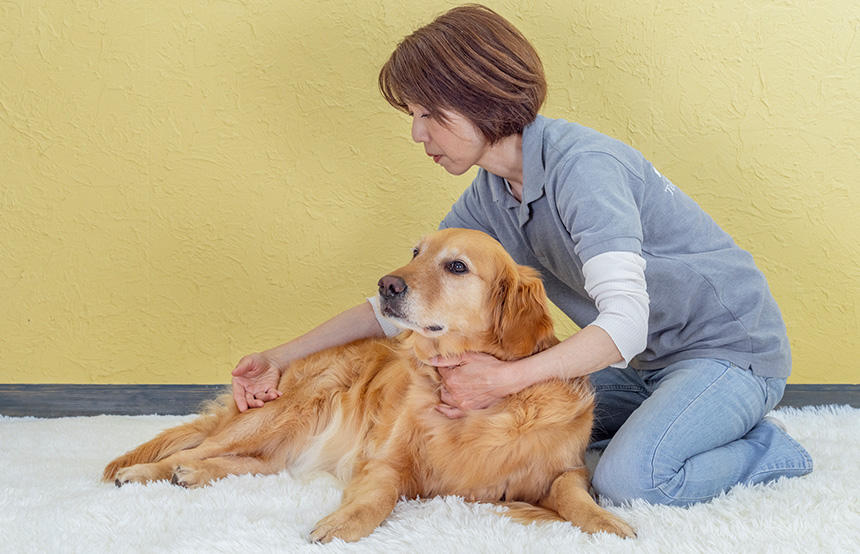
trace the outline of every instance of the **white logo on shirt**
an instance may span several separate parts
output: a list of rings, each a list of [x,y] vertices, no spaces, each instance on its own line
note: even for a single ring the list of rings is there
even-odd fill
[[[659,172],[656,168],[652,166],[652,170],[662,179],[665,185],[664,192],[670,193],[670,195],[674,195],[675,191],[677,188],[673,183]]]

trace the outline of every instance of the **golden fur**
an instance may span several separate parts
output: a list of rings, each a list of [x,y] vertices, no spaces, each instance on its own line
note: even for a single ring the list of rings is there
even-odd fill
[[[487,409],[469,412],[464,418],[451,420],[435,410],[439,397],[440,378],[428,359],[475,350],[506,360],[520,359],[556,344],[543,287],[534,269],[516,265],[497,242],[477,231],[453,229],[436,232],[421,241],[411,262],[380,281],[382,309],[408,331],[393,339],[366,339],[323,351],[291,364],[279,382],[282,397],[240,414],[229,396],[194,421],[166,431],[107,465],[103,479],[118,484],[170,479],[174,484],[197,488],[229,474],[271,474],[287,468],[298,471],[326,470],[347,481],[341,507],[318,523],[310,538],[326,542],[336,537],[353,541],[369,534],[388,516],[400,496],[459,495],[469,500],[501,503],[509,508],[506,514],[521,522],[567,520],[588,532],[608,531],[628,538],[635,533],[626,523],[597,505],[589,494],[584,455],[592,425],[593,394],[587,377],[535,384]],[[394,296],[385,278],[401,282],[406,289]]]

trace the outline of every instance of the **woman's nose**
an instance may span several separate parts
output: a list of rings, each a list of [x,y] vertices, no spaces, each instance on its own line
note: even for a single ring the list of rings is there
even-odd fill
[[[415,117],[417,118],[413,118],[412,125],[412,135],[413,141],[420,143],[427,142],[427,136],[426,127],[423,122],[421,118]]]

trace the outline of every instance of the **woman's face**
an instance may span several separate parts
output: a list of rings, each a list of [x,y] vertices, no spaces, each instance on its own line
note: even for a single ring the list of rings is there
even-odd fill
[[[414,104],[406,104],[412,118],[412,137],[415,142],[423,143],[426,154],[452,175],[461,175],[479,162],[486,152],[489,144],[479,130],[470,120],[455,112],[446,111],[447,125],[430,116],[430,112],[422,106]]]

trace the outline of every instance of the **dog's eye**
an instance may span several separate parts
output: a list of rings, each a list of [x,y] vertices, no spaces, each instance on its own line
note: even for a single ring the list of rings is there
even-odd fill
[[[462,261],[458,260],[454,260],[446,264],[446,268],[449,272],[453,273],[460,274],[468,272],[468,268]]]
[[[414,247],[412,253],[414,258],[418,255],[419,251],[420,250],[416,247]]]

